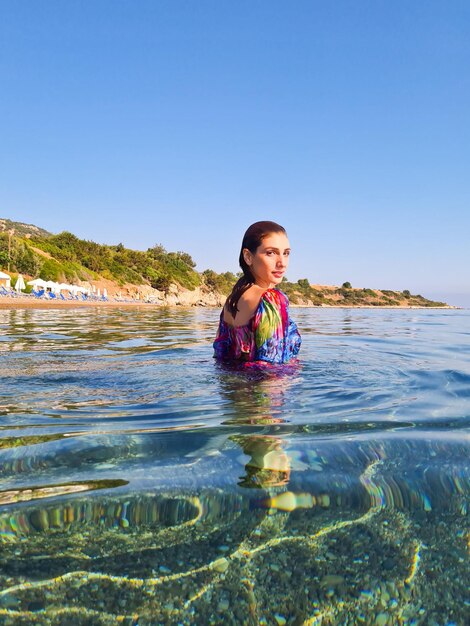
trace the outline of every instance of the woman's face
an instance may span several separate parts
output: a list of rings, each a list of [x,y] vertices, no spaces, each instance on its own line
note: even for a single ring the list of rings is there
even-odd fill
[[[243,251],[244,259],[250,267],[252,273],[258,286],[265,288],[272,288],[281,282],[288,265],[290,250],[290,246],[289,241],[285,233],[271,233],[264,238],[254,254],[245,248]]]

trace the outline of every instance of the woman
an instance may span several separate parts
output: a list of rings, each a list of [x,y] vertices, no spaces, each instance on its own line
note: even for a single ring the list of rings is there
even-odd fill
[[[215,356],[218,360],[237,362],[250,362],[261,361],[269,363],[286,363],[299,352],[301,341],[300,335],[294,322],[290,319],[288,311],[288,298],[283,292],[275,288],[282,280],[288,265],[290,248],[286,232],[282,226],[270,221],[260,221],[251,225],[244,235],[239,260],[243,275],[235,285],[222,310],[217,336],[214,344]]]

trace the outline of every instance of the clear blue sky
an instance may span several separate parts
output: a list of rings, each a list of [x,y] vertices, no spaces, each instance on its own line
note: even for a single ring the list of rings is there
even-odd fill
[[[86,239],[144,249],[161,242],[167,249],[189,251],[201,270],[235,271],[241,236],[251,221],[273,218],[287,227],[293,250],[289,279],[307,278],[316,283],[404,289],[470,306],[470,3],[466,1],[353,0],[347,1],[163,0],[1,0],[0,15],[0,216],[35,224],[57,233],[66,229]]]

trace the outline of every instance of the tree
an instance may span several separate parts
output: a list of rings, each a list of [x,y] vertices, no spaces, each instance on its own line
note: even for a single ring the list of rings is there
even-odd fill
[[[0,266],[6,265],[4,266],[6,266],[9,261],[9,259],[8,252],[1,250],[0,253]]]
[[[150,254],[153,258],[158,259],[162,257],[167,254],[166,250],[163,246],[162,244],[155,244],[153,247],[148,249],[146,253]]]
[[[207,286],[217,289],[218,285],[217,275],[215,271],[208,269],[203,272],[203,274],[204,280]]]
[[[351,289],[352,287],[350,282],[349,281],[342,283],[342,288],[345,289]]]
[[[178,258],[179,258],[191,268],[195,268],[196,264],[192,258],[188,253],[182,251],[178,251],[176,254]]]

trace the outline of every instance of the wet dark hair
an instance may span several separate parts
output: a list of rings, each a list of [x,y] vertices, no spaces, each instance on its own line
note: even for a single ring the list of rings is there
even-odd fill
[[[242,270],[243,274],[234,287],[226,302],[226,307],[229,313],[235,318],[238,311],[238,301],[243,294],[249,287],[255,283],[255,279],[250,269],[243,256],[243,251],[245,248],[254,254],[264,238],[273,233],[286,233],[285,229],[280,225],[271,221],[260,221],[253,224],[248,228],[243,237],[239,259],[239,263]]]

